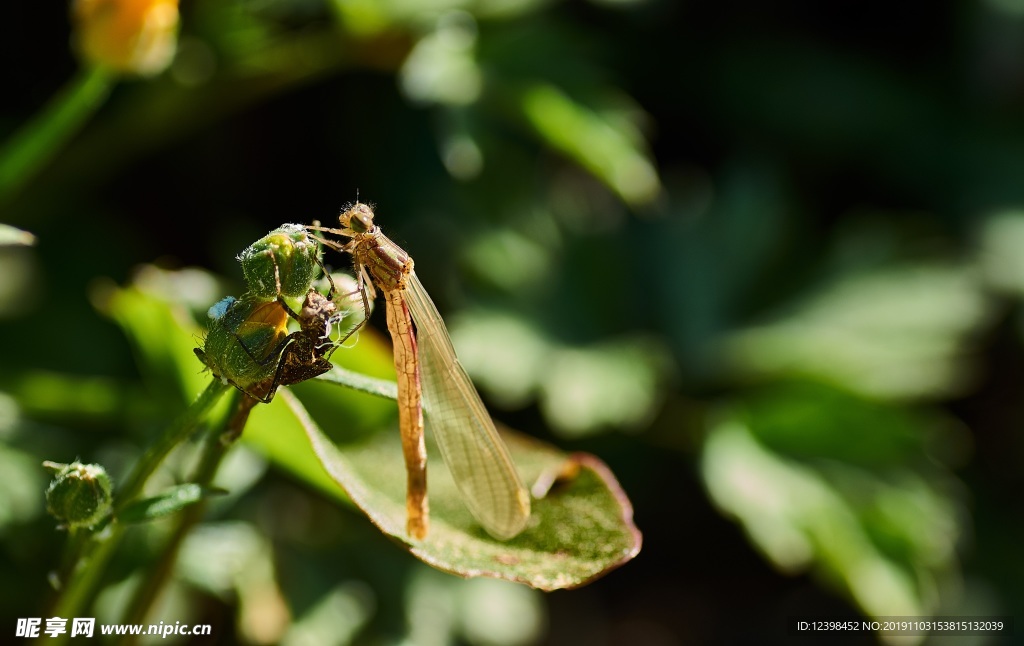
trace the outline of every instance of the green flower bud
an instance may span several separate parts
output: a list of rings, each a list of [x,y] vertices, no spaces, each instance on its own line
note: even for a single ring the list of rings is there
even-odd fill
[[[251,294],[265,300],[274,299],[281,295],[292,298],[304,297],[320,273],[320,251],[317,241],[309,235],[301,225],[285,224],[254,243],[238,256]]]
[[[288,334],[288,313],[277,300],[264,300],[248,294],[239,299],[227,297],[210,308],[211,325],[202,349],[195,349],[196,355],[216,376],[249,395],[260,398],[265,387],[264,382],[274,377],[279,357],[274,354],[281,350],[281,344]]]
[[[69,528],[92,527],[109,514],[112,506],[112,487],[110,479],[102,466],[94,464],[82,464],[76,461],[70,464],[43,462],[45,466],[57,472],[46,492],[47,511]]]

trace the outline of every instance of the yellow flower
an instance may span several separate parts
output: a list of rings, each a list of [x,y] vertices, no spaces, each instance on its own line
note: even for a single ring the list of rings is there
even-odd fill
[[[75,0],[72,13],[76,29],[76,42],[80,54],[87,63],[126,73],[152,75],[162,72],[170,63],[176,50],[176,34],[179,20],[178,0]]]

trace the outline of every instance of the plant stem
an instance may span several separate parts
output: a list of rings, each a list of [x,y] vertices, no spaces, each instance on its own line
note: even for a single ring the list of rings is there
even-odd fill
[[[79,610],[85,607],[86,601],[94,596],[107,562],[119,544],[125,526],[112,522],[106,529],[93,536],[83,547],[74,568],[70,571],[67,583],[62,589],[53,609],[53,616],[68,618],[79,616]],[[58,636],[54,643],[60,643],[67,633]]]
[[[66,142],[104,101],[115,79],[109,72],[94,67],[82,67],[75,75],[44,108],[12,135],[0,150],[0,204],[8,202],[16,193]]]
[[[68,618],[76,616],[95,595],[109,560],[116,550],[123,536],[125,526],[116,521],[116,513],[140,494],[146,482],[166,455],[192,432],[203,417],[230,387],[215,378],[186,411],[173,422],[155,444],[142,456],[118,493],[115,505],[115,520],[105,529],[92,535],[84,544],[55,603],[52,616]],[[58,637],[58,641],[66,637],[65,633]]]
[[[135,624],[143,622],[158,594],[169,578],[182,544],[187,535],[203,517],[207,508],[207,501],[203,500],[185,509],[178,515],[177,523],[170,540],[159,561],[136,590],[122,623]],[[259,401],[248,396],[242,396],[238,401],[234,412],[222,431],[216,429],[208,435],[202,455],[190,481],[207,487],[212,481],[224,457],[243,431],[251,411]],[[134,643],[136,637],[129,637],[126,645]]]
[[[215,378],[192,405],[164,433],[146,452],[140,459],[116,495],[115,514],[139,495],[148,479],[170,451],[191,434],[203,416],[230,387]]]

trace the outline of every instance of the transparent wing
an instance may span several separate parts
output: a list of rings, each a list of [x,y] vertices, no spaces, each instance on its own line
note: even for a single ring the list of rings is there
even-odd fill
[[[439,445],[444,459],[470,511],[489,533],[500,539],[508,539],[523,531],[530,514],[530,499],[505,446],[498,434],[470,379],[458,360],[440,315],[415,274],[408,275],[406,294],[408,306],[416,326],[425,422]]]

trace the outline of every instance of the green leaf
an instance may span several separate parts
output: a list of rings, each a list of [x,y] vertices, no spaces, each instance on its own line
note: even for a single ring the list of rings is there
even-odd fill
[[[171,488],[156,496],[136,501],[127,505],[118,515],[118,520],[125,523],[137,523],[150,521],[170,515],[210,497],[225,494],[225,490],[205,487],[192,483],[188,483]]]
[[[745,376],[793,376],[818,378],[868,397],[893,401],[947,396],[961,392],[970,384],[971,372],[965,361],[974,343],[971,333],[990,320],[992,307],[975,272],[967,265],[925,264],[893,267],[847,276],[799,304],[790,314],[774,322],[759,325],[733,335],[727,344],[731,362]]]
[[[397,400],[397,384],[393,381],[375,378],[340,367],[336,365],[331,371],[318,376],[317,379],[369,394],[393,400]]]
[[[632,205],[647,204],[655,200],[662,189],[657,171],[646,153],[641,149],[643,138],[633,125],[620,119],[614,119],[572,99],[558,88],[547,84],[537,84],[525,92],[521,101],[521,108],[526,119],[547,144],[563,153],[603,182],[626,202]]]
[[[204,388],[210,378],[205,367],[191,351],[201,343],[203,331],[193,323],[188,309],[183,304],[188,294],[196,295],[211,305],[218,297],[216,282],[209,274],[195,270],[165,271],[153,266],[143,266],[137,272],[131,285],[123,288],[108,284],[100,284],[94,288],[91,297],[96,308],[118,324],[129,338],[138,359],[139,367],[149,387],[158,392],[179,393],[182,401],[188,402]]]
[[[271,404],[257,406],[252,412],[241,439],[243,443],[254,448],[264,455],[278,467],[292,474],[299,480],[340,502],[350,503],[344,492],[330,479],[321,467],[302,430],[301,426],[295,422],[295,417],[284,403],[282,396],[290,387],[280,390]]]
[[[743,526],[752,543],[779,569],[791,573],[813,571],[829,586],[847,594],[869,617],[930,615],[940,609],[944,587],[957,579],[958,521],[966,512],[955,498],[955,480],[926,451],[929,435],[935,435],[938,420],[928,416],[912,416],[900,407],[885,407],[816,385],[772,390],[732,406],[713,423],[702,451],[701,464],[705,484],[716,506]]]
[[[544,497],[534,500],[531,523],[523,533],[506,543],[492,538],[477,525],[459,499],[455,487],[435,447],[429,441],[431,526],[429,537],[422,541],[413,541],[405,535],[405,474],[398,431],[345,438],[338,443],[327,437],[298,400],[287,391],[278,395],[286,402],[305,431],[324,468],[381,531],[401,542],[413,555],[436,568],[464,577],[487,576],[515,581],[545,590],[578,587],[632,559],[639,551],[642,537],[633,523],[631,504],[608,469],[595,457],[584,454],[567,455],[537,441],[506,431],[503,435],[520,472],[528,482],[551,480],[552,474],[572,472],[573,476],[565,481],[555,479],[555,486]]]

